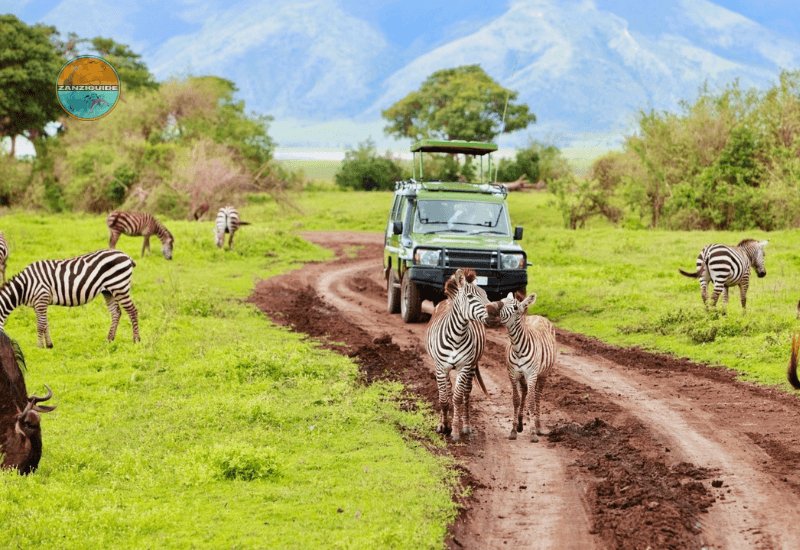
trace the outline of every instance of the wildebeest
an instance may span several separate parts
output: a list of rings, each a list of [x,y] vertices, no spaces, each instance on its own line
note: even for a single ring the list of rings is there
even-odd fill
[[[41,402],[49,400],[52,396],[52,391],[46,386],[48,393],[45,397],[28,396],[23,374],[25,367],[24,357],[17,342],[8,337],[4,332],[0,330],[0,452],[2,452],[2,468],[17,469],[20,474],[29,474],[37,469],[42,453],[42,443],[39,413],[51,412],[56,407],[40,405]]]

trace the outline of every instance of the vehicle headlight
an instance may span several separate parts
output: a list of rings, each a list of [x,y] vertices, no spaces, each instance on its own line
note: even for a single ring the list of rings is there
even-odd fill
[[[521,269],[524,267],[525,259],[523,254],[500,254],[500,265],[502,269]]]
[[[414,257],[415,263],[423,265],[429,265],[433,266],[438,265],[441,251],[440,250],[426,249],[418,249],[416,252]]]

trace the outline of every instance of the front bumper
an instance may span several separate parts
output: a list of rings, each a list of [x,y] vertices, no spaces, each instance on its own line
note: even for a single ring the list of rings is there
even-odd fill
[[[479,285],[490,295],[505,295],[518,289],[523,288],[527,285],[527,271],[523,269],[506,270],[492,269],[474,269],[477,275],[487,277],[487,285]],[[446,268],[435,266],[410,266],[407,273],[416,284],[442,291],[445,283],[458,268]]]

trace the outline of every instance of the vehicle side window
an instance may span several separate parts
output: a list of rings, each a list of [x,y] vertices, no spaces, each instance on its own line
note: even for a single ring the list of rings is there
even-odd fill
[[[393,221],[403,221],[405,217],[405,214],[407,206],[407,201],[405,196],[402,196],[397,209],[395,213],[395,217],[393,217]]]

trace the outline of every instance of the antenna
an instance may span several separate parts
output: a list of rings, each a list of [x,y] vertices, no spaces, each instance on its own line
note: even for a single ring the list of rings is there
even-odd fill
[[[506,122],[507,107],[511,91],[510,89],[509,89],[505,103],[502,121],[503,127],[503,131],[501,134],[505,132],[506,126]],[[495,169],[495,176],[494,180],[496,183],[497,179],[500,159],[498,157]],[[517,55],[516,61],[509,80],[512,78],[517,66],[519,59],[520,54]],[[499,149],[499,142],[498,144],[498,151]],[[499,141],[499,135],[498,137],[498,143]],[[491,179],[491,174],[489,174],[489,175]]]

